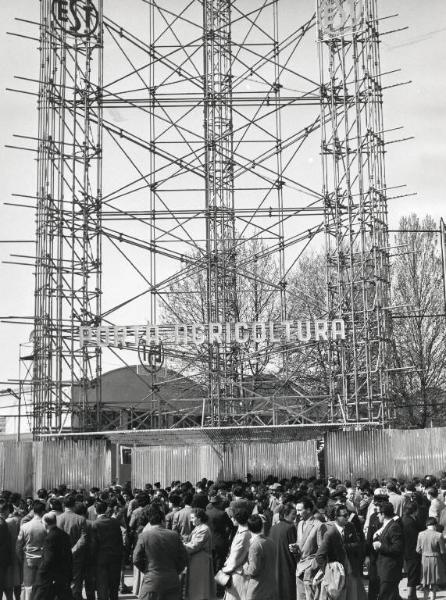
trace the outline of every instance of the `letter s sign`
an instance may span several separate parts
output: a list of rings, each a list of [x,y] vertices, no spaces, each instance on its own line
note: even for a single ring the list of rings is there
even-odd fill
[[[62,30],[69,34],[76,36],[91,36],[97,28],[99,23],[99,17],[97,9],[91,0],[53,0],[52,5],[52,15],[54,20]]]

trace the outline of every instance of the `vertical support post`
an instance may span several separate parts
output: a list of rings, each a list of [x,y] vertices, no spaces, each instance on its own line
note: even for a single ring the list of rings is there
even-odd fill
[[[204,95],[205,182],[206,230],[207,284],[207,319],[209,324],[216,323],[232,322],[237,321],[235,230],[234,203],[232,97],[231,0],[203,0]],[[212,425],[221,425],[223,417],[232,409],[228,404],[228,398],[232,398],[237,389],[234,383],[238,377],[237,351],[227,338],[223,329],[221,342],[212,342],[209,332],[209,361],[208,392]]]
[[[363,0],[353,3],[334,4],[329,0],[318,0],[318,9],[321,105],[322,157],[327,273],[328,319],[341,318],[347,323],[347,341],[331,341],[329,345],[331,417],[334,421],[343,420],[342,405],[346,422],[368,421],[384,424],[388,379],[387,363],[389,358],[390,317],[388,308],[390,288],[384,130],[382,114],[382,94],[378,24],[376,0]]]
[[[60,0],[42,0],[40,22],[40,68],[38,109],[39,117],[37,172],[36,254],[34,334],[33,409],[33,434],[37,439],[42,432],[60,431],[70,417],[72,428],[97,428],[100,420],[101,390],[101,348],[79,347],[78,332],[80,326],[99,326],[101,319],[101,296],[102,124],[103,33],[102,26],[102,0],[86,0],[84,10],[71,14],[76,8]]]

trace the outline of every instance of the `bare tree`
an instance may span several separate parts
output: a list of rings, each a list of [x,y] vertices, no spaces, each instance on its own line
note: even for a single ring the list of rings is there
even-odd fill
[[[399,231],[395,240],[398,253],[393,266],[393,294],[394,316],[393,321],[395,360],[399,375],[395,379],[394,397],[397,417],[395,424],[400,426],[425,427],[431,424],[444,424],[446,420],[445,397],[446,370],[445,335],[446,326],[444,314],[441,255],[437,228],[432,216],[426,216],[421,222],[418,216],[413,214],[400,220]]]

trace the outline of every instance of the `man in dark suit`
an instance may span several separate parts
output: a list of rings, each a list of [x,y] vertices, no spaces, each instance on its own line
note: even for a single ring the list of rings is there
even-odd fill
[[[69,535],[57,527],[56,515],[52,512],[45,514],[42,518],[42,522],[45,527],[47,534],[43,545],[42,558],[37,572],[35,585],[33,587],[33,600],[52,600],[56,597],[60,600],[71,600],[72,598],[70,587],[72,572],[72,555]]]
[[[247,525],[252,535],[249,550],[247,563],[243,566],[243,574],[249,578],[247,583],[245,600],[276,600],[275,555],[275,547],[273,541],[262,534],[263,522],[259,515],[251,515],[248,520]]]
[[[377,568],[380,588],[379,595],[379,600],[399,600],[398,586],[402,575],[402,571],[404,554],[404,536],[401,522],[394,519],[394,507],[390,502],[386,502],[381,505],[379,516],[381,524],[381,528],[375,533],[373,544],[374,550],[378,553],[377,564]]]
[[[8,527],[6,523],[6,519],[9,514],[9,508],[7,503],[4,499],[0,499],[0,598],[2,598],[5,590],[6,580],[6,576],[8,568],[11,563],[12,550],[11,547],[11,539]]]
[[[214,493],[209,496],[209,504],[207,505],[206,512],[208,516],[208,525],[212,534],[212,549],[214,572],[216,573],[223,566],[229,550],[229,537],[232,530],[232,523],[221,503],[218,493]]]
[[[402,524],[404,535],[404,543],[405,547],[404,554],[405,569],[407,577],[408,600],[417,600],[416,589],[420,583],[421,575],[421,555],[416,552],[418,536],[420,530],[416,519],[417,505],[414,501],[405,504],[403,511]]]
[[[72,583],[71,587],[74,600],[82,600],[82,586],[84,577],[85,563],[85,555],[87,540],[87,526],[85,517],[78,515],[73,511],[76,503],[74,496],[70,496],[64,500],[64,511],[61,515],[57,517],[57,526],[69,535],[73,559],[72,566]]]
[[[123,551],[123,542],[121,530],[118,520],[106,517],[107,504],[101,500],[95,504],[97,519],[91,523],[91,543],[90,555],[95,563],[96,585],[98,600],[117,600],[120,580],[121,562]]]
[[[346,591],[350,586],[349,577],[357,579],[357,588],[361,587],[362,596],[366,596],[360,580],[362,573],[363,543],[359,538],[355,527],[349,520],[349,511],[345,506],[339,505],[335,511],[335,519],[334,523],[327,526],[327,532],[324,537],[316,555],[316,561],[323,574],[328,563],[338,562],[343,565],[346,577],[346,580],[342,595],[339,596],[339,600],[345,597]]]
[[[369,581],[368,590],[368,600],[377,600],[379,592],[379,581],[377,569],[377,561],[378,555],[373,546],[374,535],[381,527],[379,516],[379,511],[380,507],[384,502],[388,502],[388,495],[380,492],[382,491],[378,488],[374,495],[373,502],[373,511],[370,516],[367,530],[366,543],[366,550],[368,569],[368,577]]]
[[[147,513],[149,520],[150,528],[144,530],[140,535],[135,548],[133,557],[134,565],[144,574],[140,592],[139,600],[180,600],[181,596],[181,589],[179,576],[187,564],[187,553],[178,533],[164,528],[164,514],[158,505],[149,506]]]

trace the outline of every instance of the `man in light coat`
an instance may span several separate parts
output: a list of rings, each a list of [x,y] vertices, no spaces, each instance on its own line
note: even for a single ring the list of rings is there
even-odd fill
[[[32,588],[36,581],[37,574],[43,555],[43,547],[47,532],[42,522],[42,518],[45,513],[45,504],[39,500],[35,500],[33,504],[33,518],[22,525],[16,543],[16,550],[19,560],[23,565],[23,574],[24,600],[30,600],[32,596]]]
[[[262,531],[263,527],[263,522],[260,516],[256,514],[249,517],[247,525],[251,535],[250,546],[248,555],[248,559],[243,568],[244,575],[248,577],[246,592],[246,600],[276,600],[275,554],[275,546],[273,541],[269,538],[265,538]]]
[[[296,578],[297,600],[314,600],[315,596],[315,590],[312,584],[313,577],[317,570],[317,565],[315,560],[316,554],[322,542],[322,539],[326,531],[326,525],[313,517],[313,504],[311,500],[307,498],[303,498],[297,503],[296,507],[297,513],[300,518],[297,527],[297,541],[295,545],[291,545],[290,550],[297,553],[298,559],[296,570]]]

